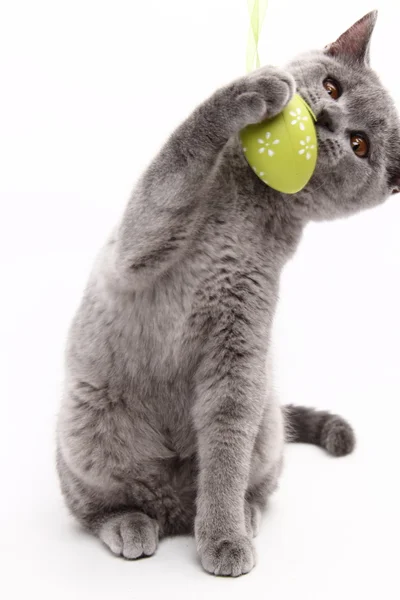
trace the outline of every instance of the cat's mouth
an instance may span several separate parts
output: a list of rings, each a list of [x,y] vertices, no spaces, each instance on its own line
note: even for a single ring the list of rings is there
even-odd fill
[[[300,88],[298,91],[299,94],[309,106],[313,114],[316,115],[316,119],[315,125],[318,147],[318,162],[324,163],[325,165],[334,166],[339,162],[343,155],[343,148],[339,140],[336,139],[334,134],[326,128],[318,124],[318,117],[321,113],[321,98],[311,90]]]
[[[339,162],[342,157],[343,153],[343,149],[338,141],[328,137],[323,138],[317,130],[318,150],[318,159],[331,165],[335,165]]]
[[[330,166],[336,166],[343,156],[344,152],[343,146],[337,138],[331,133],[317,126],[316,127],[316,132],[318,148],[318,163],[323,163]]]
[[[314,117],[318,114],[318,110],[316,105],[318,104],[318,98],[310,91],[299,88],[297,92],[305,102],[306,102]]]

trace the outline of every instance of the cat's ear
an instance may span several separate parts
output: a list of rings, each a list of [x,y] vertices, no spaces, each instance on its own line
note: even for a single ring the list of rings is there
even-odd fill
[[[376,10],[369,13],[359,20],[336,40],[325,48],[325,53],[332,56],[338,57],[349,58],[361,63],[369,63],[369,52],[370,40],[377,18],[377,12]]]

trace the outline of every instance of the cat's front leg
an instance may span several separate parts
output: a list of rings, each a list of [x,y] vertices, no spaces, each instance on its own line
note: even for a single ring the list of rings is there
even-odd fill
[[[180,258],[188,247],[206,209],[206,197],[202,192],[222,150],[230,138],[236,134],[245,126],[275,115],[281,111],[290,100],[295,90],[294,78],[287,72],[271,67],[264,67],[218,90],[189,116],[172,135],[141,179],[128,205],[115,241],[117,270],[123,281],[131,287],[141,287],[151,282]]]
[[[229,139],[247,125],[257,123],[266,118],[271,118],[282,111],[294,94],[296,85],[293,76],[288,72],[274,67],[266,66],[234,81],[218,90],[194,111],[190,117],[172,134],[169,144],[174,147],[181,159],[185,157],[185,167],[192,167],[196,164],[196,172],[187,171],[187,175],[197,176],[199,166],[201,174],[207,174],[210,163],[214,162],[219,152]]]
[[[262,359],[252,358],[249,353],[224,346],[218,359],[209,360],[208,374],[197,386],[198,397],[194,417],[198,438],[199,470],[197,508],[195,531],[198,550],[203,567],[209,572],[218,575],[238,576],[250,571],[255,563],[254,550],[246,522],[245,493],[248,485],[252,454],[265,400],[265,372]]]

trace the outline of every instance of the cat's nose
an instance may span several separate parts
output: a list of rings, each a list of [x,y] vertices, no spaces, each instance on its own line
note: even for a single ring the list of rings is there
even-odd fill
[[[326,109],[321,110],[317,117],[316,125],[319,127],[324,128],[328,130],[333,133],[337,130],[338,126],[338,119],[336,115],[331,110],[324,108]]]

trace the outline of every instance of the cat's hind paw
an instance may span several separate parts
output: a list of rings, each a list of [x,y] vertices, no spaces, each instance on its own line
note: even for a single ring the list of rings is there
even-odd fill
[[[259,533],[261,522],[261,510],[257,505],[246,500],[245,503],[245,513],[246,531],[250,537],[256,537]]]
[[[99,532],[99,537],[115,555],[121,556],[127,559],[137,559],[142,557],[151,556],[156,550],[158,544],[159,534],[158,522],[141,512],[130,512],[111,516],[101,525]]]

